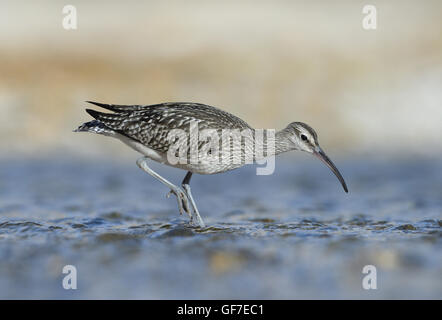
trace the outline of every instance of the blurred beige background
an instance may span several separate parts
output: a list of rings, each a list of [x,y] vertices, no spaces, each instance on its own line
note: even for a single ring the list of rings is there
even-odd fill
[[[442,1],[141,1],[39,1],[1,1],[0,6],[0,155],[62,153],[86,155],[134,155],[119,142],[92,135],[72,133],[72,129],[91,118],[84,112],[85,100],[126,104],[151,104],[168,101],[192,101],[218,106],[239,116],[258,128],[282,128],[290,121],[305,121],[316,129],[324,148],[332,153],[386,153],[433,154],[442,152],[441,138],[442,134]],[[377,7],[377,31],[367,31],[362,28],[362,7],[368,3]],[[62,9],[67,3],[77,7],[78,29],[67,31],[62,28]]]

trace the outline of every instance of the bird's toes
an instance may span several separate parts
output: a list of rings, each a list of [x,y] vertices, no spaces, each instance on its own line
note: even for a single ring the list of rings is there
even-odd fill
[[[187,197],[183,199],[182,202],[183,207],[185,211],[189,214],[191,213],[188,200]]]
[[[184,214],[182,213],[184,212],[188,214],[192,221],[192,215],[190,209],[188,197],[184,191],[178,188],[179,189],[172,189],[165,195],[168,199],[172,193],[173,194],[177,197],[177,199],[179,210],[180,215]]]
[[[179,196],[179,198],[181,201],[183,209],[187,212],[189,212],[189,202],[186,194],[182,191],[180,191]]]
[[[187,194],[184,192],[182,191],[180,192],[179,201],[181,201],[181,206],[186,213],[187,213],[191,220],[193,220],[193,218],[190,207],[189,202],[189,200]]]
[[[184,209],[182,202],[182,201],[178,195],[177,198],[179,210],[180,215],[183,215]]]

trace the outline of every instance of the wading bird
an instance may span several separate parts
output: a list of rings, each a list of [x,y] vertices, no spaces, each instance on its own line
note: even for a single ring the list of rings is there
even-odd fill
[[[197,123],[199,130],[210,129],[219,132],[226,129],[233,130],[247,130],[253,133],[254,129],[241,119],[229,113],[214,107],[197,103],[175,102],[152,105],[113,105],[87,101],[87,102],[111,111],[111,113],[104,113],[89,109],[85,109],[95,120],[83,124],[74,132],[90,132],[117,138],[144,156],[137,160],[137,165],[143,170],[170,188],[168,195],[173,194],[177,197],[180,214],[184,212],[188,214],[191,221],[204,228],[204,224],[193,198],[189,184],[193,173],[204,174],[214,174],[228,171],[245,165],[245,161],[213,161],[214,157],[209,157],[210,151],[195,161],[187,161],[175,163],[170,162],[170,151],[177,142],[168,135],[175,130],[181,130],[190,137],[182,140],[186,143],[180,150],[188,159],[192,144],[187,141],[192,139],[190,129],[192,123]],[[273,143],[274,148],[267,148],[266,157],[294,150],[300,150],[313,154],[327,165],[338,178],[346,192],[348,192],[346,184],[341,174],[319,145],[316,132],[307,124],[300,122],[292,122],[285,128],[275,133]],[[183,169],[187,171],[180,188],[167,180],[151,169],[148,165],[149,159],[175,167]],[[251,153],[256,161],[264,156],[255,154],[255,148],[246,147],[256,143],[254,134],[243,137],[246,143],[232,147],[229,160],[243,159],[245,154]],[[198,141],[196,151],[200,151],[207,143]]]

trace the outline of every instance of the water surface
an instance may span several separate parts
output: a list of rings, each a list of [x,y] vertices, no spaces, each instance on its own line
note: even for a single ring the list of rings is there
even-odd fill
[[[335,177],[318,161],[300,157],[285,157],[277,162],[276,173],[270,176],[256,176],[254,168],[250,167],[219,175],[192,177],[193,192],[207,227],[198,228],[188,225],[186,216],[178,216],[175,198],[166,199],[167,188],[137,168],[133,161],[87,160],[64,157],[42,159],[5,159],[0,161],[0,298],[124,298],[148,299],[257,298],[442,298],[442,164],[441,159],[371,160],[359,158],[337,159],[337,164],[347,181],[351,193],[345,194]],[[64,290],[62,286],[62,267],[69,264],[76,266],[78,274],[78,290]],[[369,264],[377,267],[378,289],[367,291],[362,288],[362,268]],[[155,165],[155,169],[173,181],[180,182],[184,175],[182,171]]]

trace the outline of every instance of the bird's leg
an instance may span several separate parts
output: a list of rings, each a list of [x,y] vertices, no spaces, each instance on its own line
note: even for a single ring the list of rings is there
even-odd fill
[[[200,227],[205,227],[205,223],[201,217],[195,202],[192,195],[190,185],[190,180],[192,176],[192,172],[189,171],[186,175],[182,183],[182,186],[189,200],[196,217],[198,223]]]
[[[147,164],[148,158],[144,157],[137,160],[137,164],[141,169],[160,181],[172,190],[168,193],[168,197],[172,193],[177,197],[178,205],[180,213],[186,212],[189,216],[192,223],[193,217],[189,205],[189,200],[186,193],[178,187],[167,180],[151,169]]]

